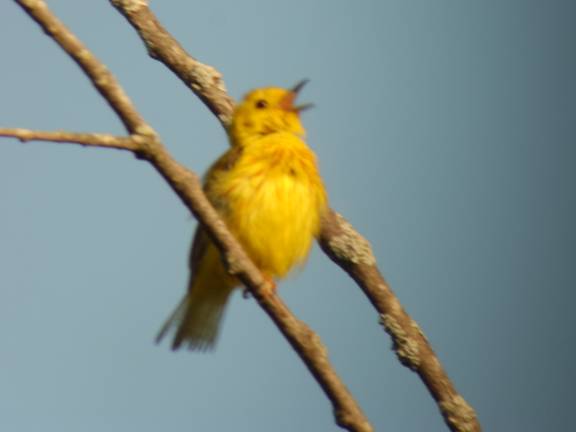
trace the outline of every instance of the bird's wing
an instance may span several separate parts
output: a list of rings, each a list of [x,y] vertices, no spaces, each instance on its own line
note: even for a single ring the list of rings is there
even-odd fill
[[[203,256],[209,243],[209,238],[202,226],[199,225],[196,230],[194,235],[189,257],[189,268],[192,274]]]
[[[216,161],[207,172],[204,178],[204,190],[211,203],[218,212],[222,214],[226,209],[226,203],[211,193],[210,186],[212,182],[219,173],[223,171],[228,171],[232,169],[241,155],[242,151],[240,147],[232,147],[219,158]],[[192,273],[203,256],[210,241],[209,237],[204,228],[200,224],[196,230],[191,247],[189,259],[189,267]]]

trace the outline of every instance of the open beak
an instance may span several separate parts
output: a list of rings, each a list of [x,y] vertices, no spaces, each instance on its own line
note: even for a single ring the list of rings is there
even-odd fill
[[[294,86],[287,95],[282,102],[282,106],[287,110],[292,111],[298,113],[311,108],[315,105],[311,103],[307,103],[296,105],[294,103],[297,97],[302,89],[309,81],[308,79],[303,79]]]

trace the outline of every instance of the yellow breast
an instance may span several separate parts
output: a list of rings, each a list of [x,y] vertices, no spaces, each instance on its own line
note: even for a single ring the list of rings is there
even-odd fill
[[[314,154],[301,139],[292,134],[277,133],[260,139],[257,145],[253,143],[242,151],[230,169],[215,170],[212,175],[215,180],[207,191],[210,198],[216,205],[230,229],[262,272],[271,276],[280,277],[285,275],[296,265],[303,262],[307,256],[314,238],[318,234],[321,216],[327,205],[326,193],[319,175]]]

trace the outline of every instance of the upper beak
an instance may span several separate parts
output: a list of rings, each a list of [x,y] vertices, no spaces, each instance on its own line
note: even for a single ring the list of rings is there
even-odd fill
[[[283,101],[282,105],[288,110],[298,113],[313,107],[315,105],[311,103],[296,105],[294,103],[298,95],[302,89],[309,81],[308,79],[303,79],[294,86],[290,91]]]
[[[302,89],[309,81],[309,79],[303,79],[294,86],[291,90],[291,91],[297,95],[299,94],[299,93]]]

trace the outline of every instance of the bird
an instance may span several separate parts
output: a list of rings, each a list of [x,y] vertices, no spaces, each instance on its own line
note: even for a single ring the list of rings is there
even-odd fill
[[[296,104],[296,98],[308,80],[303,80],[289,89],[274,87],[257,88],[247,93],[234,110],[227,131],[230,147],[209,168],[203,179],[203,189],[207,197],[234,236],[263,275],[274,287],[268,295],[276,295],[276,281],[288,275],[293,268],[299,267],[305,262],[314,240],[319,234],[321,221],[328,208],[327,193],[320,175],[316,156],[305,141],[305,131],[299,115],[313,104]],[[234,289],[241,286],[241,282],[227,272],[218,250],[203,227],[199,224],[194,235],[189,257],[189,280],[186,294],[162,327],[156,339],[158,343],[174,329],[174,334],[171,346],[174,351],[184,346],[191,350],[204,351],[213,349],[218,338],[220,325],[230,295]]]

